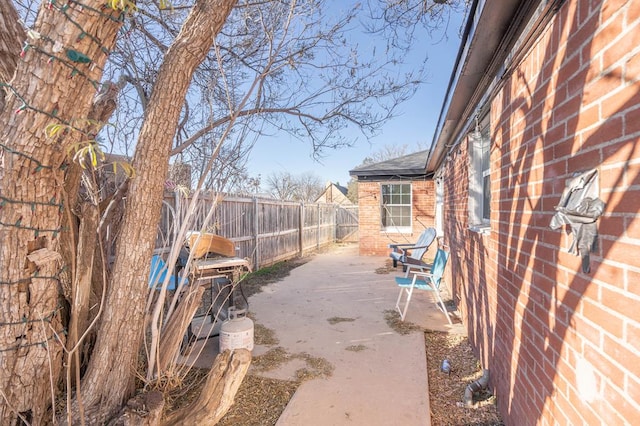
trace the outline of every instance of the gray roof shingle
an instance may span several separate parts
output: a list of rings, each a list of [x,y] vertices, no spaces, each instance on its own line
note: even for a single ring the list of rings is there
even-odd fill
[[[425,150],[388,160],[376,163],[359,166],[349,171],[350,175],[359,177],[374,176],[421,176],[427,174],[426,166],[429,150]]]

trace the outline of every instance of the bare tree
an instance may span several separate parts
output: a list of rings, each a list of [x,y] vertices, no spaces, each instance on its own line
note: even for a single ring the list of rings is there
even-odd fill
[[[364,165],[373,164],[400,157],[410,153],[410,148],[408,144],[386,144],[363,159],[360,165]],[[357,179],[352,177],[348,184],[348,191],[347,196],[353,203],[358,204],[358,183]],[[418,144],[413,148],[418,149],[424,149],[421,144]]]
[[[41,423],[54,420],[56,392],[63,365],[67,366],[68,416],[60,421],[100,424],[117,414],[123,402],[133,394],[144,322],[150,262],[170,155],[180,154],[202,172],[197,187],[215,186],[214,179],[229,183],[232,178],[220,172],[215,178],[214,161],[221,156],[240,164],[256,136],[284,130],[309,143],[315,152],[350,143],[341,136],[344,127],[355,126],[368,136],[393,115],[397,105],[412,95],[423,77],[420,71],[400,75],[394,68],[401,60],[401,52],[382,52],[350,44],[347,30],[360,9],[347,10],[341,17],[329,16],[323,0],[244,1],[231,12],[237,0],[187,0],[175,3],[172,11],[161,11],[153,1],[104,0],[46,0],[36,9],[34,0],[15,0],[28,26],[26,44],[18,26],[3,26],[2,61],[12,79],[2,83],[7,103],[0,116],[0,240],[0,391],[0,424]],[[77,362],[72,381],[70,361],[87,335],[79,332],[67,341],[64,328],[80,309],[89,309],[76,288],[77,265],[89,261],[78,249],[78,232],[101,235],[101,225],[113,210],[92,210],[98,226],[76,227],[74,218],[87,219],[76,207],[78,183],[83,174],[69,163],[96,164],[102,148],[132,155],[135,174],[129,181],[126,206],[111,268],[100,271],[102,299],[87,328],[94,328],[97,342],[86,355],[86,370],[81,372]],[[91,116],[92,103],[97,90],[117,97],[116,126],[103,127]],[[61,258],[63,242],[68,240],[71,262]],[[116,82],[117,91],[100,90],[107,81]],[[1,3],[12,13],[10,2]]]
[[[275,172],[268,175],[266,179],[267,191],[275,198],[283,200],[290,200],[304,202],[314,202],[320,195],[324,189],[323,181],[319,176],[311,172],[308,172],[297,175],[285,171]]]
[[[207,162],[222,128],[230,120],[229,109],[238,103],[256,76],[260,78],[252,96],[238,115],[238,120],[219,156],[225,158],[224,168],[216,167],[210,177],[209,188],[227,189],[223,182],[233,181],[232,172],[241,173],[247,153],[261,136],[284,131],[310,145],[311,151],[320,156],[323,150],[349,145],[354,141],[344,137],[346,128],[356,128],[366,137],[374,136],[382,124],[394,116],[397,106],[412,95],[425,77],[421,69],[399,74],[398,66],[405,59],[400,51],[377,49],[371,41],[362,46],[349,41],[357,20],[366,18],[364,8],[342,5],[342,13],[333,12],[334,5],[321,0],[295,1],[294,20],[303,24],[283,27],[280,2],[263,2],[249,3],[242,8],[239,19],[220,34],[216,51],[211,53],[199,68],[187,96],[187,105],[182,112],[171,155],[181,154],[182,161],[191,163],[197,171]],[[116,118],[119,126],[107,128],[106,137],[109,146],[120,151],[130,150],[142,116],[150,88],[157,72],[157,65],[167,47],[167,43],[177,32],[180,10],[173,15],[146,9],[125,26],[127,37],[119,42],[116,57],[107,69],[110,80],[117,80],[122,72],[132,84],[123,90]],[[283,40],[277,51],[273,50],[270,39]]]
[[[4,86],[9,90],[5,108],[0,116],[3,166],[0,170],[0,194],[11,207],[0,209],[0,234],[3,244],[0,250],[0,292],[2,329],[0,335],[0,390],[0,423],[13,425],[19,417],[23,422],[43,423],[55,396],[55,388],[62,365],[61,358],[65,342],[58,286],[62,270],[58,254],[65,200],[62,189],[66,151],[73,150],[95,157],[95,147],[90,138],[92,125],[81,119],[88,115],[93,95],[101,79],[101,74],[125,16],[135,4],[123,1],[112,1],[113,8],[104,8],[101,1],[86,0],[85,2],[43,3],[11,83]],[[131,394],[134,376],[130,366],[135,366],[141,337],[145,288],[139,284],[146,282],[155,235],[146,228],[159,220],[160,206],[169,153],[184,98],[194,69],[204,58],[236,1],[197,1],[172,46],[166,53],[149,101],[144,124],[140,131],[134,163],[137,173],[131,184],[122,232],[137,238],[120,240],[113,269],[113,281],[104,297],[103,315],[110,320],[101,322],[95,347],[76,404],[78,416],[102,423],[118,411],[123,400]]]
[[[409,153],[409,146],[406,144],[386,144],[363,159],[361,165],[372,164],[388,160],[395,158],[400,157]]]
[[[369,32],[373,34],[383,34],[388,42],[388,49],[396,48],[403,50],[410,48],[414,43],[419,42],[420,30],[424,30],[432,36],[439,32],[444,37],[445,32],[440,31],[448,26],[452,13],[459,13],[467,10],[472,0],[401,0],[397,1],[379,0],[366,0],[365,5],[370,19],[366,20],[365,24]]]
[[[348,192],[347,193],[347,197],[352,203],[357,204],[358,204],[359,199],[358,198],[358,183],[356,178],[353,177],[352,176],[347,185]]]
[[[236,178],[229,188],[230,192],[234,193],[250,195],[255,195],[261,192],[262,177],[259,173],[257,176],[250,176],[248,172],[245,167],[245,170],[240,174]]]
[[[291,173],[284,171],[279,172],[273,172],[266,177],[266,188],[273,198],[283,200],[292,200],[297,190],[297,183],[294,177]]]
[[[317,198],[321,195],[324,189],[323,181],[321,177],[311,172],[306,172],[295,177],[296,184],[296,190],[293,199],[297,201],[306,202],[315,202]]]

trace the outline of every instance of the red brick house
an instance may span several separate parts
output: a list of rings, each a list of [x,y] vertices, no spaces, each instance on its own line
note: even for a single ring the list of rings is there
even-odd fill
[[[426,173],[426,164],[429,151],[421,151],[412,154],[381,162],[358,167],[350,171],[350,175],[356,177],[358,182],[359,225],[359,251],[361,255],[387,255],[389,251],[388,245],[392,243],[414,243],[425,228],[434,226],[435,216],[435,199],[433,173]]]
[[[432,171],[441,195],[435,210],[443,217],[441,230],[451,250],[447,283],[463,316],[471,342],[484,367],[490,369],[490,384],[505,422],[510,425],[638,424],[640,419],[640,142],[640,1],[566,0],[528,1],[474,0],[425,171]],[[583,272],[581,258],[568,252],[576,232],[568,233],[569,224],[553,231],[549,226],[564,196],[567,180],[586,170],[596,170],[594,189],[606,207],[597,221],[598,245],[587,261],[591,272]]]

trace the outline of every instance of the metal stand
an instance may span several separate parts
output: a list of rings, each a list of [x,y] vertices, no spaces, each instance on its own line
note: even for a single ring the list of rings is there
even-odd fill
[[[193,319],[200,319],[204,322],[206,317],[210,317],[210,325],[205,326],[201,325],[197,333],[194,333],[192,324],[190,323],[187,330],[186,341],[182,347],[187,346],[196,341],[219,335],[220,324],[226,317],[229,307],[234,305],[234,291],[242,273],[250,271],[250,264],[246,259],[221,257],[193,261],[189,275],[190,285],[201,285],[209,287],[204,291],[209,293],[211,298],[210,303],[201,303],[201,315],[196,314]],[[200,333],[204,328],[211,326],[203,337]]]

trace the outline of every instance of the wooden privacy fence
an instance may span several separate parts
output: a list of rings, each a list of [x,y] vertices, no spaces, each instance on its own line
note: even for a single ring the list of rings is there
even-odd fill
[[[350,206],[339,206],[336,210],[336,240],[343,242],[358,242],[359,238],[358,205],[352,205]]]
[[[235,243],[238,257],[251,259],[254,270],[277,262],[295,257],[305,252],[336,241],[357,241],[358,217],[357,206],[342,207],[334,204],[317,203],[309,204],[288,201],[254,198],[229,195],[200,195],[194,215],[190,220],[189,230],[200,231],[208,214],[213,207],[213,213],[204,230],[226,237]],[[178,228],[186,218],[186,210],[191,200],[172,193],[165,195],[159,232],[156,248],[165,247],[172,243]]]

